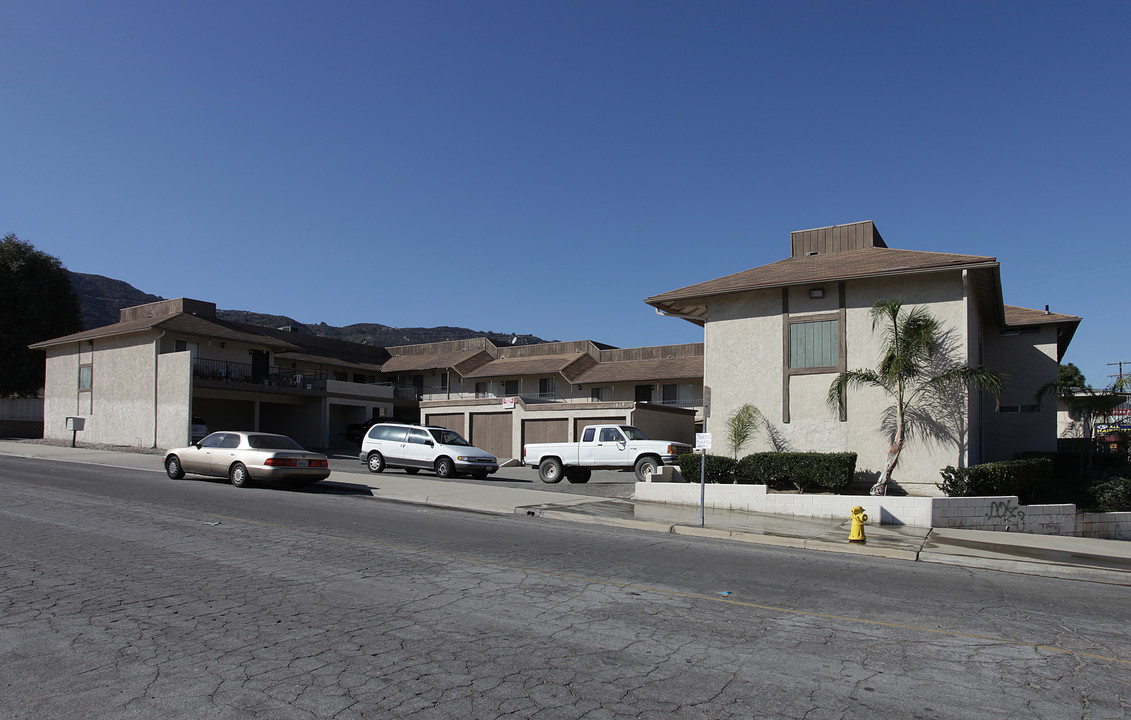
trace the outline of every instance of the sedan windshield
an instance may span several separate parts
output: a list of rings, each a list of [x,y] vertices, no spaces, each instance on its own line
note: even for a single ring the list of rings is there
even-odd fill
[[[248,444],[252,448],[268,450],[303,450],[305,449],[289,437],[277,435],[250,434],[247,438]]]
[[[629,440],[648,440],[649,438],[641,431],[637,428],[632,426],[620,426],[621,431],[622,430]]]
[[[458,446],[470,446],[470,444],[457,433],[450,430],[431,430],[429,431],[439,444]]]

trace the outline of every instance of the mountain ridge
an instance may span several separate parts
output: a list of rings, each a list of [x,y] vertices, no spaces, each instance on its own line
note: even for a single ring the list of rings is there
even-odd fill
[[[381,347],[387,347],[486,337],[497,345],[527,345],[549,342],[531,334],[487,332],[452,326],[401,328],[375,323],[359,323],[340,327],[321,322],[317,324],[302,323],[288,316],[260,313],[250,311],[217,309],[217,318],[264,327],[277,328],[289,327],[301,333]],[[68,271],[74,289],[79,298],[84,330],[117,323],[122,308],[166,300],[160,296],[146,293],[123,281],[98,275]]]

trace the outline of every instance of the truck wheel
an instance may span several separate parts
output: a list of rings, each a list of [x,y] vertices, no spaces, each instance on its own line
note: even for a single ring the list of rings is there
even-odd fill
[[[646,456],[638,459],[634,468],[636,477],[639,482],[649,482],[652,475],[657,472],[660,464],[658,458],[651,456]]]
[[[572,469],[566,472],[566,477],[571,484],[585,484],[591,479],[592,471],[587,468],[579,468],[575,469]]]
[[[539,477],[544,483],[553,484],[561,481],[563,474],[563,469],[561,464],[557,459],[551,458],[542,461],[539,467]]]

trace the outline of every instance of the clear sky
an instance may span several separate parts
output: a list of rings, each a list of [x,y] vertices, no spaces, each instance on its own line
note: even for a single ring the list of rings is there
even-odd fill
[[[1131,2],[858,2],[290,1],[98,2],[0,0],[0,233],[13,232],[76,271],[107,275],[163,297],[195,297],[227,308],[288,315],[304,323],[457,326],[567,340],[587,338],[623,347],[702,341],[700,327],[656,315],[643,298],[788,257],[790,231],[872,219],[890,247],[993,256],[1000,260],[1005,302],[1084,317],[1068,356],[1095,386],[1107,384],[1112,362],[1131,361],[1128,327],[1131,187]]]

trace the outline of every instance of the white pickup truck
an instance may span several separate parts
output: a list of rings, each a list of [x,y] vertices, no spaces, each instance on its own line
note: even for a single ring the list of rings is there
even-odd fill
[[[691,446],[685,444],[650,440],[636,427],[625,425],[594,425],[583,428],[581,442],[565,443],[534,443],[523,447],[523,464],[538,468],[539,478],[546,483],[558,483],[564,476],[572,483],[588,483],[593,469],[634,469],[638,481],[645,482],[664,464],[672,464],[677,455],[692,452]]]

